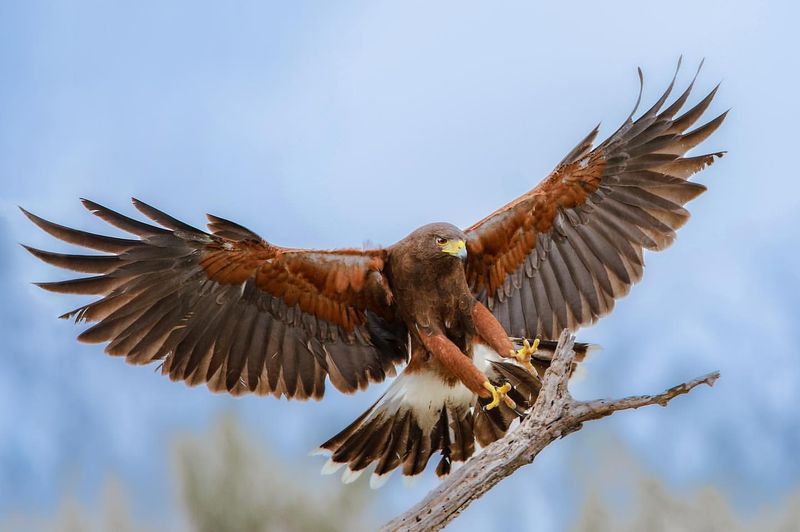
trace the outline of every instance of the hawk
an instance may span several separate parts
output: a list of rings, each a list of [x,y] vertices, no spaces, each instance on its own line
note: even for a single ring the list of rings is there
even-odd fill
[[[688,132],[710,105],[717,88],[680,116],[695,80],[665,109],[676,78],[651,108],[635,119],[644,83],[639,69],[640,92],[633,112],[609,138],[593,148],[596,127],[534,188],[465,230],[447,223],[426,224],[391,246],[371,249],[314,250],[276,246],[245,227],[209,214],[208,231],[196,228],[134,198],[133,205],[156,225],[133,219],[87,199],[81,201],[90,212],[133,237],[104,236],[62,226],[22,210],[35,225],[56,238],[104,254],[61,254],[25,247],[47,264],[93,275],[37,285],[51,292],[98,296],[92,301],[61,317],[94,324],[78,336],[79,341],[106,344],[105,351],[137,365],[160,361],[162,373],[190,385],[205,384],[214,392],[269,394],[290,399],[323,398],[326,378],[339,392],[352,393],[393,375],[405,363],[404,369],[378,400],[353,423],[320,447],[331,456],[323,471],[332,472],[346,465],[342,480],[351,481],[371,467],[373,485],[379,485],[397,468],[410,477],[423,471],[432,455],[438,453],[437,475],[447,475],[453,463],[468,460],[477,445],[484,446],[503,436],[514,420],[525,415],[534,402],[560,331],[590,324],[611,311],[617,298],[626,295],[643,274],[643,250],[663,250],[690,216],[684,205],[707,189],[688,179],[725,152],[685,156],[719,127],[726,112]],[[576,344],[577,361],[585,356],[588,344]]]

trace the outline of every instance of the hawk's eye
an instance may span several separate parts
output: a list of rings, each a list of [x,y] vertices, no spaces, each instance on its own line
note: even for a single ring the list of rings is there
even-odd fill
[[[448,241],[446,238],[440,237],[436,237],[435,240],[438,246],[444,246]]]

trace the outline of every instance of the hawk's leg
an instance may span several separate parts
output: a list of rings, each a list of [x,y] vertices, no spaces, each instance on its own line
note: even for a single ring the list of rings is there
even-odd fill
[[[518,350],[515,349],[506,332],[502,326],[491,312],[481,302],[476,302],[473,308],[473,318],[477,332],[488,345],[499,354],[505,357],[514,358],[532,374],[537,375],[535,368],[531,363],[531,357],[537,350],[539,343],[537,338],[532,345],[525,340],[522,348]]]
[[[505,395],[511,388],[508,382],[497,388],[490,383],[486,375],[477,368],[469,357],[464,354],[457,346],[444,335],[440,333],[435,333],[429,336],[423,333],[420,337],[425,348],[449,371],[474,393],[483,398],[493,398],[486,408],[491,409],[497,406],[501,399],[513,408],[513,401]]]

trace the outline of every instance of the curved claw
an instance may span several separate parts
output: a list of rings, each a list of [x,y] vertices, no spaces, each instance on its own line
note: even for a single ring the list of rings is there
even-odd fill
[[[492,394],[492,401],[484,407],[488,411],[498,406],[501,399],[509,408],[516,409],[516,403],[506,395],[511,389],[511,385],[507,382],[499,387],[494,387],[489,381],[483,382],[483,387]]]
[[[516,351],[512,349],[511,353],[511,357],[516,358],[518,362],[526,368],[532,374],[536,375],[537,373],[530,361],[532,355],[537,351],[540,341],[537,337],[531,345],[526,338],[523,341],[523,347]]]

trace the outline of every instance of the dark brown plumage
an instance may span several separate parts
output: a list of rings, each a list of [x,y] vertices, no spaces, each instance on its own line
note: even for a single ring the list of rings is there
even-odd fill
[[[675,117],[688,98],[694,82],[664,111],[673,83],[653,107],[633,121],[632,116],[597,148],[590,147],[599,130],[595,129],[535,188],[464,231],[445,223],[426,225],[388,248],[325,251],[282,248],[237,224],[209,214],[208,232],[188,225],[136,199],[135,208],[159,225],[141,222],[84,199],[82,204],[106,222],[133,235],[133,239],[97,235],[57,225],[24,211],[34,224],[58,239],[105,254],[72,256],[25,247],[45,263],[91,275],[71,280],[38,284],[49,291],[100,296],[61,317],[95,323],[78,337],[82,341],[106,344],[106,351],[138,365],[160,360],[163,373],[192,385],[206,383],[211,390],[240,394],[250,392],[301,399],[323,397],[326,376],[337,389],[350,393],[394,374],[396,365],[408,363],[403,373],[370,410],[321,447],[332,455],[327,471],[346,464],[345,480],[352,480],[373,464],[376,483],[399,466],[407,476],[421,473],[434,452],[442,454],[436,472],[441,475],[473,453],[476,440],[482,446],[498,438],[533,404],[555,339],[563,328],[574,330],[605,315],[643,274],[643,249],[660,250],[668,246],[689,215],[683,206],[706,188],[687,179],[723,153],[683,157],[718,128],[725,114],[687,133],[708,107],[717,89],[684,114]],[[538,349],[519,351],[508,336],[542,339]],[[588,345],[576,344],[581,361]]]

